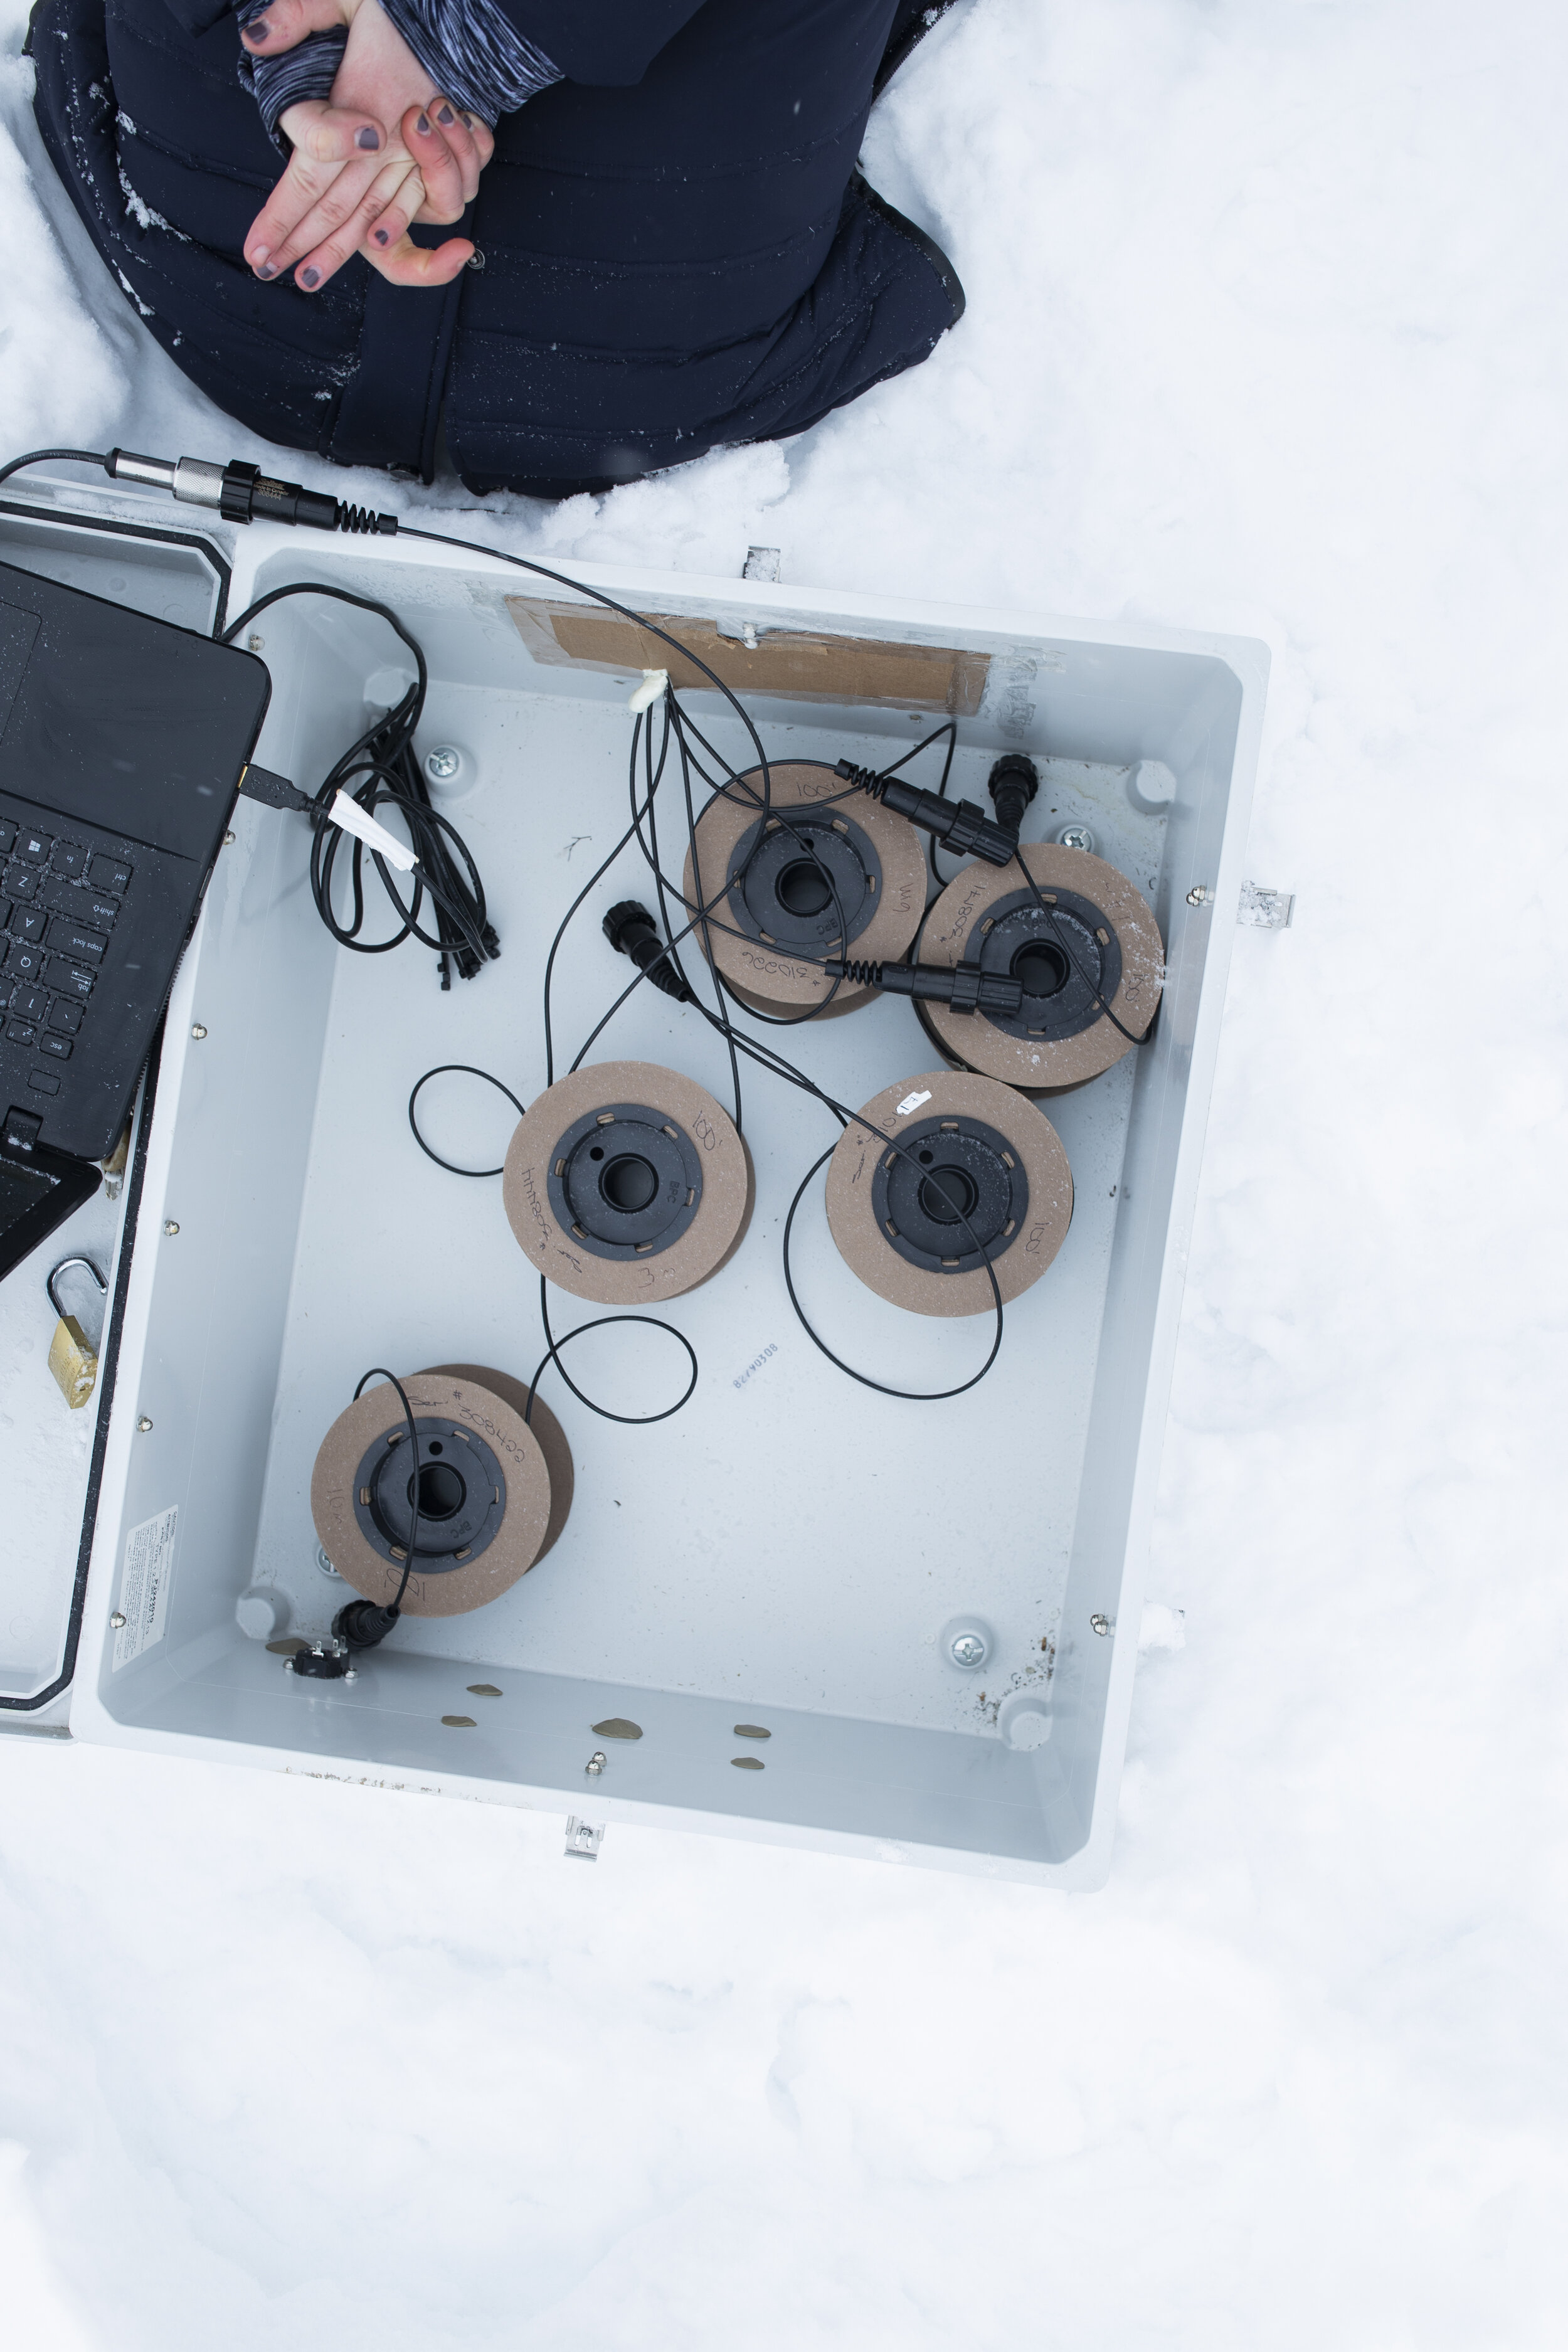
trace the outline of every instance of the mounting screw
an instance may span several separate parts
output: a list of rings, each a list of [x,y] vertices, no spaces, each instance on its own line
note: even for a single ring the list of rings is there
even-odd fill
[[[993,1655],[995,1646],[994,1635],[987,1624],[975,1617],[964,1615],[951,1620],[943,1626],[938,1638],[939,1652],[947,1664],[966,1674],[975,1671]]]
[[[323,1574],[337,1580],[342,1580],[340,1574],[326,1554],[323,1547],[318,1545],[316,1552],[316,1565]]]
[[[237,837],[233,829],[226,830],[223,839],[223,845],[233,845]]]
[[[173,1237],[178,1234],[180,1231],[180,1226],[178,1223],[171,1218],[164,1221],[163,1231],[167,1237]]]
[[[139,1418],[136,1425],[139,1432],[142,1433],[150,1433],[153,1427],[153,1423],[150,1417],[143,1415]]]
[[[1069,824],[1059,830],[1056,837],[1059,845],[1076,850],[1092,854],[1095,846],[1095,838],[1089,827],[1081,824]]]
[[[117,1611],[111,1614],[110,1622],[110,1627],[115,1631],[122,1630],[128,1622],[124,1612]]]
[[[190,1034],[193,1039],[199,1042],[205,1040],[208,1034],[208,1031],[205,1025],[198,1024],[193,1024]]]
[[[343,1675],[341,1679],[346,1682],[352,1682],[357,1679],[357,1669],[351,1664],[345,1668]]]
[[[1204,885],[1195,885],[1186,895],[1186,902],[1190,907],[1198,908],[1210,901],[1213,894]]]
[[[247,648],[254,654],[258,654],[264,649],[265,642],[264,636],[258,633],[251,633],[247,639]]]
[[[427,778],[434,782],[448,782],[459,773],[463,763],[460,752],[454,747],[447,745],[434,747],[426,756],[425,768]]]
[[[590,1776],[598,1776],[604,1771],[607,1759],[604,1751],[595,1751],[585,1765],[585,1773]]]
[[[1102,1612],[1093,1612],[1089,1620],[1090,1627],[1097,1635],[1107,1636],[1114,1631],[1114,1621],[1107,1618]]]

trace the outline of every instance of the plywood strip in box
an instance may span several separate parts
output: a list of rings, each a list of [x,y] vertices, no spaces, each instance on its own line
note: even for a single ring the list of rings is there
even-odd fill
[[[801,700],[878,706],[966,717],[976,715],[986,683],[990,655],[970,650],[763,627],[754,649],[720,632],[714,620],[677,614],[649,615],[737,692]],[[512,595],[505,601],[532,659],[546,666],[576,666],[627,677],[647,668],[667,667],[677,688],[702,688],[710,683],[693,663],[684,662],[647,629],[612,613],[557,601]]]

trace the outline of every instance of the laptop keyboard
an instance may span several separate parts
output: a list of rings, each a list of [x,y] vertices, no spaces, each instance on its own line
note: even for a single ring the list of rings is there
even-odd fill
[[[0,1069],[5,1075],[0,1099],[41,1109],[60,1091],[85,1024],[91,1021],[94,985],[132,878],[132,866],[118,855],[95,844],[84,828],[74,827],[70,837],[42,833],[0,814]]]

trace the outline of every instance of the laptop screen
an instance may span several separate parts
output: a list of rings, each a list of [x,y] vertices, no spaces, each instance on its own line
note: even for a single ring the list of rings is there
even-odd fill
[[[0,1140],[0,1279],[9,1273],[97,1190],[100,1178],[99,1169],[36,1146],[30,1154],[20,1156]]]
[[[210,859],[267,702],[268,675],[253,656],[0,564],[0,788],[37,807],[44,829],[58,834],[60,819],[72,818],[202,864]]]

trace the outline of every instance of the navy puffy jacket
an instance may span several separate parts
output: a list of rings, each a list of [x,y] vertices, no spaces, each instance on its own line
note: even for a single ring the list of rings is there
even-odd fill
[[[942,251],[868,189],[854,169],[878,72],[919,13],[905,0],[505,0],[508,14],[567,77],[498,124],[496,152],[461,227],[485,257],[441,291],[391,288],[357,257],[315,295],[256,279],[242,258],[243,238],[281,166],[237,73],[240,47],[228,0],[41,0],[32,25],[38,118],[50,155],[106,261],[173,359],[218,405],[266,438],[339,460],[433,473],[438,425],[469,488],[510,488],[554,497],[629,478],[727,444],[788,436],[925,356],[963,309],[963,293]],[[455,231],[416,230],[433,245]]]

